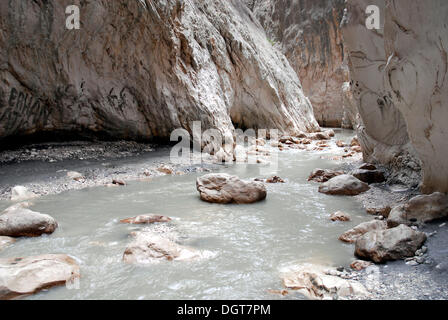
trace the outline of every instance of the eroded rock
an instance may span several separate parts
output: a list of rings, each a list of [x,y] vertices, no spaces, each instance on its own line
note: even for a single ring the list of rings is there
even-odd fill
[[[335,221],[339,221],[346,222],[351,220],[351,218],[349,214],[339,211],[334,213],[330,216],[330,220]]]
[[[403,224],[409,225],[420,224],[433,221],[434,220],[446,218],[448,217],[448,195],[439,192],[428,195],[422,195],[412,198],[408,203],[394,207],[390,213],[387,221],[390,228]]]
[[[219,203],[226,204],[230,203],[243,204],[247,204],[257,202],[265,199],[267,195],[266,187],[263,183],[255,181],[247,181],[239,179],[237,176],[233,176],[226,174],[209,174],[197,179],[196,184],[198,192],[199,191],[201,200],[213,203]]]
[[[386,179],[383,171],[377,170],[372,170],[358,169],[352,172],[353,176],[362,181],[369,184],[374,183],[381,183],[385,181]]]
[[[80,277],[80,272],[79,267],[73,258],[66,255],[58,254],[49,254],[45,255],[22,258],[16,258],[0,259],[0,299],[11,299],[34,294],[44,289],[48,289],[55,286],[71,284]]]
[[[353,196],[367,191],[371,188],[367,184],[352,176],[353,175],[349,175],[343,174],[345,175],[339,175],[331,179],[319,186],[319,192],[330,195],[344,195]]]
[[[337,176],[342,175],[345,173],[342,171],[325,170],[321,169],[315,169],[310,175],[308,179],[308,181],[313,181],[321,183],[326,182],[331,179]]]
[[[311,299],[336,299],[354,296],[367,296],[368,293],[364,286],[358,282],[350,280],[343,279],[337,276],[329,275],[328,268],[317,265],[306,264],[296,267],[292,270],[284,273],[282,276],[284,285],[287,289],[296,290]]]
[[[360,260],[355,260],[355,261],[351,263],[350,267],[355,270],[358,271],[360,271],[367,268],[372,265],[372,262],[368,261]]]
[[[382,263],[388,261],[402,259],[415,256],[415,252],[423,245],[426,240],[426,235],[422,232],[416,231],[409,227],[401,224],[400,226],[390,229],[370,231],[357,239],[355,246],[355,255],[361,258],[370,260],[376,263]]]
[[[132,224],[151,224],[156,223],[167,222],[171,221],[171,218],[165,216],[150,214],[146,215],[141,215],[134,217],[121,220],[120,221],[121,223]]]
[[[23,236],[28,237],[36,237],[45,234],[50,234],[54,232],[58,225],[54,218],[48,215],[32,211],[21,206],[13,206],[0,213],[0,236],[19,237]]]
[[[150,264],[162,261],[193,261],[207,257],[210,253],[201,251],[196,249],[180,245],[171,239],[155,232],[149,230],[145,230],[140,232],[134,232],[132,235],[134,239],[127,247],[123,255],[123,261],[127,263],[136,264]]]
[[[343,233],[339,238],[341,241],[349,243],[353,243],[357,241],[357,239],[366,233],[375,230],[384,230],[388,227],[385,221],[374,220],[366,222],[362,223],[355,227]]]

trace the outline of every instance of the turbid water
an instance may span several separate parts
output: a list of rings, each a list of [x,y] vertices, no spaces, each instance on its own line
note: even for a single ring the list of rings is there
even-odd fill
[[[259,203],[248,205],[220,205],[201,202],[195,187],[196,177],[205,173],[157,177],[150,181],[129,182],[129,186],[118,188],[108,188],[100,187],[62,193],[58,195],[42,197],[35,201],[32,210],[52,215],[59,222],[59,228],[51,235],[38,238],[22,239],[0,253],[0,258],[36,255],[48,253],[64,253],[75,257],[80,264],[82,277],[78,289],[54,288],[27,298],[30,299],[273,299],[278,298],[267,290],[282,288],[280,273],[284,268],[305,262],[317,262],[336,266],[349,264],[353,259],[353,246],[337,241],[340,234],[363,221],[371,220],[365,214],[361,204],[349,197],[334,197],[317,193],[318,184],[306,181],[309,174],[315,168],[334,168],[337,164],[329,159],[335,149],[325,152],[311,152],[291,150],[279,153],[279,164],[278,175],[287,180],[286,184],[268,184],[268,199]],[[196,248],[213,252],[213,257],[195,262],[166,262],[145,266],[128,265],[122,262],[123,252],[130,241],[129,233],[142,227],[119,224],[120,219],[148,213],[157,213],[173,218],[172,227],[181,234],[181,243]],[[235,174],[243,178],[261,178],[258,165],[235,165],[222,165],[220,172]],[[352,215],[352,222],[330,222],[329,215],[339,209]],[[338,132],[336,139],[349,140],[352,135],[350,131]],[[4,201],[0,203],[1,210],[11,203]]]

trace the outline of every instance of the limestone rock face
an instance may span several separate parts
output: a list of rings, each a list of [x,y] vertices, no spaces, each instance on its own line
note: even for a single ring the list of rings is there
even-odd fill
[[[371,260],[377,263],[381,263],[392,260],[396,260],[414,256],[416,251],[423,245],[426,240],[426,236],[424,233],[416,231],[409,227],[404,225],[401,225],[395,228],[383,230],[377,230],[369,232],[357,239],[355,246],[355,254],[360,257]]]
[[[32,1],[20,0],[0,2],[0,48],[0,138],[4,141],[28,137],[100,137],[126,139],[168,139],[173,129],[184,128],[191,132],[192,121],[200,121],[203,129],[215,127],[226,137],[232,137],[234,125],[245,128],[281,129],[285,133],[295,134],[301,131],[315,131],[319,129],[309,101],[303,93],[300,81],[284,55],[270,44],[263,29],[246,6],[240,1],[201,0],[195,1],[169,0],[165,1],[121,0],[80,2],[81,30],[67,30],[65,26],[65,8],[74,2],[66,0]]]
[[[245,181],[238,178],[238,177],[226,174],[209,174],[202,177],[198,178],[196,184],[202,200],[207,202],[227,204],[229,203],[246,204],[257,202],[265,199],[267,195],[266,187],[263,183],[256,181]]]
[[[351,122],[344,104],[342,86],[348,79],[348,71],[344,63],[345,53],[340,26],[344,11],[344,0],[306,0],[302,1],[286,0],[244,0],[263,26],[272,44],[282,50],[301,80],[305,94],[309,97],[313,106],[315,116],[320,125],[339,127],[343,125],[351,128]]]
[[[344,19],[343,28],[344,41],[349,51],[353,94],[362,120],[358,128],[358,133],[366,158],[406,171],[411,180],[420,179],[415,173],[421,165],[423,175],[422,190],[425,194],[437,191],[448,192],[448,165],[446,161],[448,149],[443,147],[447,137],[445,121],[448,117],[448,82],[444,81],[447,71],[447,59],[448,35],[445,24],[448,11],[448,3],[442,0],[426,1],[411,4],[405,0],[348,0],[347,5],[347,13]],[[373,4],[381,8],[382,22],[381,30],[368,30],[365,26],[365,7]]]
[[[79,267],[76,263],[74,259],[66,255],[59,254],[55,255],[50,254],[46,255],[23,258],[18,258],[0,259],[0,300],[11,299],[36,293],[41,290],[56,286],[63,285],[71,283],[80,277]]]
[[[35,212],[19,206],[14,206],[7,209],[0,214],[0,236],[19,237],[23,236],[28,237],[35,237],[40,236],[43,234],[50,234],[54,232],[58,225],[54,218],[48,215]]]

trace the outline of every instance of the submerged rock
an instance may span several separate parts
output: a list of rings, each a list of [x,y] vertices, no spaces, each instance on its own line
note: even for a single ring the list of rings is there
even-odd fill
[[[394,227],[403,224],[409,225],[420,224],[439,219],[448,218],[448,195],[439,192],[428,195],[422,195],[414,197],[406,204],[398,206],[392,209],[387,220],[389,227]]]
[[[209,174],[197,179],[196,184],[198,192],[199,191],[201,200],[213,203],[221,203],[226,204],[230,203],[247,204],[257,202],[265,199],[267,195],[266,187],[263,183],[256,181],[247,181],[239,179],[237,176],[233,176],[226,174]]]
[[[368,232],[375,230],[384,230],[388,227],[385,221],[373,220],[371,221],[362,223],[352,229],[349,230],[342,234],[339,238],[341,241],[349,243],[354,243],[361,236]]]
[[[45,234],[50,234],[54,232],[58,225],[54,218],[48,215],[32,211],[21,206],[13,206],[0,213],[0,236],[19,237],[23,236],[30,237],[36,237]]]
[[[416,231],[409,227],[404,225],[399,226],[391,229],[381,230],[375,230],[367,233],[357,239],[355,246],[355,255],[362,258],[374,261],[376,263],[382,263],[388,261],[402,259],[415,256],[416,251],[423,245],[426,240],[426,235],[422,232]]]
[[[11,191],[11,201],[21,201],[30,200],[35,198],[39,196],[25,188],[27,187],[21,186],[15,186]]]
[[[315,169],[310,175],[308,179],[308,181],[313,181],[321,183],[326,182],[331,179],[337,176],[342,175],[345,173],[341,171],[336,171],[325,169],[327,170],[319,169]]]
[[[362,181],[369,184],[374,183],[381,183],[385,181],[386,179],[383,171],[377,170],[372,170],[358,169],[352,172],[353,176]]]
[[[352,176],[353,175],[349,175],[343,174],[345,175],[340,175],[335,177],[324,183],[319,187],[319,192],[326,194],[333,195],[346,195],[353,196],[367,191],[371,188],[367,184]]]
[[[291,290],[296,290],[303,294],[310,299],[334,299],[345,298],[353,296],[367,296],[368,293],[364,286],[360,283],[355,281],[343,279],[337,276],[328,274],[331,273],[337,273],[337,271],[329,272],[328,268],[317,265],[305,264],[297,267],[292,270],[282,275],[284,286]]]
[[[1,251],[11,244],[15,242],[16,240],[14,238],[5,236],[0,236],[0,251]]]
[[[178,261],[191,261],[204,258],[210,255],[210,252],[205,252],[192,248],[180,245],[173,240],[151,231],[145,230],[145,231],[132,233],[134,240],[129,244],[124,253],[123,258],[123,262],[134,264],[149,264],[159,262],[164,260],[171,261],[175,260]]]
[[[24,258],[16,258],[0,259],[0,299],[11,299],[28,295],[34,294],[44,289],[48,289],[55,286],[70,284],[79,279],[80,275],[79,267],[74,259],[66,255],[60,254],[48,254],[46,255],[36,256]]]
[[[267,179],[266,182],[267,183],[275,184],[276,183],[285,183],[285,181],[281,178],[277,176],[273,176],[273,177]]]
[[[121,223],[132,224],[149,224],[163,222],[167,222],[171,221],[171,218],[165,216],[150,214],[146,215],[141,215],[131,218],[120,220]]]
[[[333,221],[341,221],[346,222],[351,220],[351,218],[349,214],[340,211],[333,213],[330,217],[330,219]]]

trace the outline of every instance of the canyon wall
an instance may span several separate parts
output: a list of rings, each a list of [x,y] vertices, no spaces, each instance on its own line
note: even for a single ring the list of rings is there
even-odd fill
[[[145,140],[168,139],[173,129],[181,127],[191,131],[192,121],[201,121],[203,129],[216,127],[226,136],[231,136],[235,127],[246,128],[276,128],[288,133],[319,130],[310,102],[303,93],[298,77],[283,54],[270,44],[263,29],[245,5],[241,1],[200,0],[192,1],[170,0],[161,1],[139,0],[84,1],[76,0],[10,0],[0,2],[0,143],[4,144],[12,139],[39,137],[90,137]],[[67,30],[65,8],[73,4],[79,5],[81,14],[81,30]]]
[[[448,90],[447,85],[448,57],[448,32],[446,22],[448,14],[448,2],[443,0],[414,1],[400,0],[348,0],[347,5],[347,12],[343,22],[344,41],[349,49],[352,94],[360,115],[358,131],[367,160],[375,160],[398,169],[403,173],[415,174],[421,165],[423,177],[420,190],[425,193],[436,191],[448,192],[448,150],[446,142],[448,135],[446,124],[448,117]],[[377,4],[381,10],[381,30],[368,30],[365,25],[366,18],[365,9],[370,4]]]
[[[245,0],[246,4],[254,13],[265,29],[272,44],[280,49],[288,59],[301,80],[304,92],[310,99],[314,109],[315,116],[320,125],[336,127],[352,127],[350,115],[345,108],[342,87],[344,82],[348,81],[348,71],[344,64],[345,52],[340,25],[344,12],[345,0]]]

